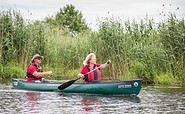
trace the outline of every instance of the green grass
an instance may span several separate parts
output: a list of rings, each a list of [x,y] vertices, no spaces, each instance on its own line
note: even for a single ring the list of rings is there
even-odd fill
[[[174,85],[178,82],[175,82],[175,79],[171,73],[164,73],[166,74],[162,73],[159,75],[155,76],[154,80],[155,84],[168,85]]]

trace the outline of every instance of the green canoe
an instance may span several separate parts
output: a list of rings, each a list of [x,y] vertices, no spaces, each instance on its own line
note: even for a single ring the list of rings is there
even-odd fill
[[[141,79],[125,81],[117,82],[113,82],[99,83],[91,84],[75,83],[68,87],[63,90],[59,90],[58,87],[59,86],[65,82],[55,82],[39,83],[27,83],[26,80],[18,79],[12,79],[12,82],[13,88],[18,89],[28,90],[35,91],[50,91],[57,92],[74,93],[81,93],[98,94],[117,94],[122,95],[120,94],[134,95],[138,95],[141,89],[142,84],[142,80]]]

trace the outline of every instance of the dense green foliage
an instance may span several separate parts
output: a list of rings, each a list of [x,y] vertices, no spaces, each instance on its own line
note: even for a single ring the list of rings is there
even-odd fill
[[[79,33],[88,29],[87,25],[85,21],[85,19],[83,19],[83,16],[81,12],[77,10],[75,10],[75,6],[71,5],[67,5],[63,8],[60,8],[60,10],[61,11],[57,12],[56,16],[53,16],[53,18],[47,18],[47,23],[48,21],[50,25],[55,26],[64,27],[68,29],[72,35],[75,35]]]
[[[62,27],[56,26],[51,26],[51,22],[47,17],[45,21],[38,21],[26,23],[19,12],[13,11],[2,11],[0,15],[0,74],[1,78],[7,78],[14,77],[25,78],[26,68],[30,64],[30,60],[34,54],[38,53],[44,56],[43,64],[44,70],[53,70],[54,75],[47,78],[56,79],[70,79],[75,77],[83,66],[82,63],[88,53],[93,52],[97,55],[97,63],[103,63],[110,59],[112,63],[109,68],[102,71],[103,77],[104,79],[121,80],[137,78],[141,78],[150,83],[174,84],[172,83],[185,84],[185,61],[184,63],[185,57],[185,24],[184,19],[177,19],[173,14],[166,20],[157,24],[152,20],[142,20],[139,22],[127,20],[123,25],[120,20],[115,20],[111,18],[103,20],[98,23],[99,27],[98,31],[83,31],[86,29],[73,29],[74,31],[78,30],[78,34],[72,37],[71,38],[70,34],[63,23]],[[64,17],[59,18],[59,12],[56,17],[59,19],[55,20],[52,20],[52,23],[56,22]],[[68,12],[64,10],[59,10],[63,15]],[[73,27],[79,27],[82,25],[73,25]],[[72,8],[73,12],[76,10],[70,6],[66,6]]]
[[[185,63],[185,23],[184,19],[180,20],[177,20],[174,15],[171,14],[167,24],[166,23],[162,23],[159,30],[160,30],[160,33],[161,41],[168,56],[168,61],[171,61],[170,66],[171,66],[171,70],[174,76],[177,80],[182,80],[180,81],[185,82],[185,67],[184,69]]]

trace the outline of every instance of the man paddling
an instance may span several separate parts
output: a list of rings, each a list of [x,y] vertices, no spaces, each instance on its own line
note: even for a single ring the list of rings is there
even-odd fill
[[[27,73],[27,82],[42,82],[43,80],[43,76],[52,75],[52,71],[43,72],[42,67],[40,65],[42,61],[43,57],[44,56],[40,56],[39,54],[37,54],[33,56],[31,60],[32,63],[28,66]]]

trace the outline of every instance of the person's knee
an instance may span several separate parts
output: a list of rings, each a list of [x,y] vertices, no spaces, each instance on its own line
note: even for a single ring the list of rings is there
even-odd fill
[[[41,83],[41,81],[39,80],[34,80],[30,82],[34,83]]]

